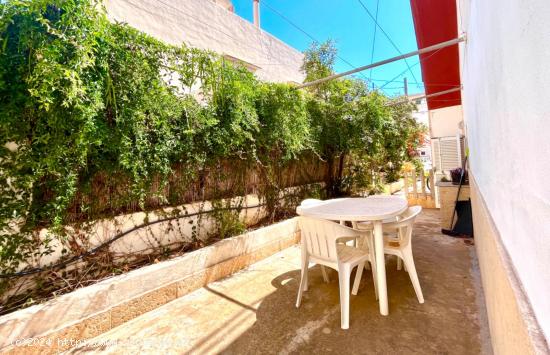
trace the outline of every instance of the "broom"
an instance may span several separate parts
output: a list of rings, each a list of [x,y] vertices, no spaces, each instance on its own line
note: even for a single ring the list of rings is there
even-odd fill
[[[468,158],[469,153],[467,150],[463,163],[463,168],[461,172],[460,178],[459,185],[456,197],[450,225],[453,226],[456,213],[457,217],[457,225],[458,223],[458,218],[459,214],[457,209],[459,204],[459,198],[462,186],[464,182],[466,165]],[[462,233],[455,230],[455,228],[451,229],[446,229],[442,228],[441,233],[452,237],[467,238],[472,238],[472,235]]]

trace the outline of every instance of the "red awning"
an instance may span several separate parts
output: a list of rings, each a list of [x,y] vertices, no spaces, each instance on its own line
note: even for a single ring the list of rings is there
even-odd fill
[[[456,0],[410,0],[418,47],[419,49],[457,38],[458,30],[456,4]],[[432,94],[446,90],[460,87],[459,56],[458,44],[432,52],[420,55],[422,74],[426,95]],[[427,99],[429,110],[457,105],[461,105],[461,91],[457,91]]]

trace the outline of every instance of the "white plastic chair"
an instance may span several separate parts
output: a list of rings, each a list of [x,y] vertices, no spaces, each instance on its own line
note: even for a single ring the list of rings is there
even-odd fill
[[[299,221],[301,233],[302,260],[301,271],[301,279],[297,298],[296,307],[300,306],[303,293],[307,289],[309,262],[332,268],[338,272],[339,276],[340,302],[341,306],[341,325],[342,329],[349,329],[349,310],[350,280],[351,272],[355,266],[362,265],[364,268],[364,263],[371,260],[369,252],[345,244],[339,243],[342,239],[359,238],[363,236],[361,232],[328,220],[323,220],[306,217],[300,217]]]
[[[383,223],[384,241],[384,253],[397,256],[398,262],[397,269],[401,270],[401,260],[402,260],[409,275],[419,302],[424,304],[424,299],[415,266],[412,250],[412,235],[414,222],[417,216],[422,210],[422,206],[411,206],[404,213],[397,217],[397,221]],[[362,222],[353,224],[355,229],[367,231],[372,234],[373,226],[371,222]],[[357,292],[362,274],[362,268],[359,268],[355,278],[353,290]]]
[[[324,201],[319,199],[309,198],[310,199],[306,199],[301,202],[300,206],[305,207],[313,206],[318,205],[324,202]],[[321,267],[323,279],[326,283],[330,283],[330,279],[328,273],[326,269],[322,264]],[[340,225],[345,225],[345,221],[339,221]]]

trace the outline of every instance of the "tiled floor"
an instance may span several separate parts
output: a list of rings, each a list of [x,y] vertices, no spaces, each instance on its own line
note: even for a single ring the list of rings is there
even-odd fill
[[[406,272],[396,270],[395,258],[387,261],[387,272],[390,316],[381,316],[374,295],[371,273],[364,273],[359,295],[352,296],[350,330],[340,330],[340,318],[337,275],[333,273],[329,284],[323,283],[319,267],[313,267],[310,274],[310,286],[299,309],[294,307],[299,277],[299,247],[291,247],[231,277],[210,285],[143,315],[94,339],[90,346],[73,349],[73,353],[96,352],[119,354],[179,354],[183,353],[202,354],[220,353],[231,354],[289,354],[293,353],[386,354],[474,354],[491,352],[484,317],[483,300],[478,281],[474,247],[465,242],[439,234],[438,210],[427,210],[422,213],[415,227],[413,247],[417,267],[426,302],[419,305]]]

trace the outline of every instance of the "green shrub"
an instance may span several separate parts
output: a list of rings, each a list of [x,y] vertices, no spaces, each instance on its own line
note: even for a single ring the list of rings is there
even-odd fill
[[[328,197],[357,193],[373,193],[379,191],[383,183],[383,175],[391,182],[397,179],[403,163],[408,160],[419,142],[418,138],[425,128],[417,123],[411,115],[415,105],[409,103],[390,105],[387,97],[378,92],[369,92],[364,82],[357,79],[346,78],[327,82],[309,89],[312,95],[308,103],[308,109],[311,119],[316,148],[322,159],[327,161],[328,171],[325,181]],[[331,41],[321,44],[313,44],[306,52],[303,68],[307,73],[307,80],[316,80],[334,73],[333,68],[337,52]]]

